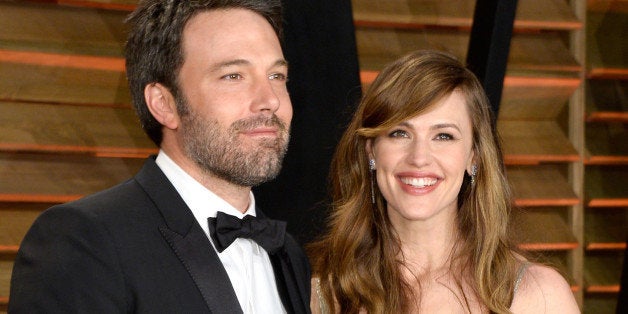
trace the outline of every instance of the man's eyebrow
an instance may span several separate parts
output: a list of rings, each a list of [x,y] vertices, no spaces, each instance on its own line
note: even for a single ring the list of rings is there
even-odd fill
[[[274,64],[274,66],[283,67],[288,67],[288,62],[284,59],[278,59]]]
[[[234,60],[229,60],[221,62],[215,63],[211,68],[212,71],[217,71],[223,68],[232,66],[243,65],[248,65],[252,64],[248,61],[244,59],[232,59]]]
[[[223,68],[233,66],[246,66],[251,65],[251,62],[245,59],[232,59],[234,60],[229,60],[221,62],[214,64],[211,68],[212,71],[217,71]],[[273,67],[288,67],[288,62],[284,59],[279,59],[274,62]]]

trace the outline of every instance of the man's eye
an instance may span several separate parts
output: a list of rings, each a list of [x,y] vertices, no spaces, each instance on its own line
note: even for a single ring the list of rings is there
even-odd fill
[[[234,73],[232,74],[228,74],[222,77],[223,79],[232,80],[237,80],[242,79],[242,76],[240,74]]]
[[[279,73],[274,73],[269,76],[269,79],[274,80],[286,81],[287,80],[287,76],[285,74]]]

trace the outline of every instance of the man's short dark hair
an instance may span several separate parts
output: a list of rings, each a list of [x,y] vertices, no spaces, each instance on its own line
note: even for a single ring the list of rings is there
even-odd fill
[[[198,13],[211,10],[238,8],[248,9],[263,16],[273,28],[280,40],[282,36],[281,4],[278,0],[148,0],[141,1],[136,10],[128,17],[127,21],[130,25],[125,53],[127,77],[134,107],[144,130],[153,142],[160,146],[163,137],[162,132],[162,125],[154,119],[147,107],[144,96],[145,86],[152,83],[159,83],[165,86],[177,100],[182,98],[177,83],[178,73],[183,63],[182,40],[184,28],[188,21]],[[177,104],[177,111],[185,111],[185,108],[178,108],[181,104]]]

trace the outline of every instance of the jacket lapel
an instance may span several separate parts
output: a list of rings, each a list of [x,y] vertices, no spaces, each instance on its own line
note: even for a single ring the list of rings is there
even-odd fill
[[[286,232],[284,247],[273,254],[268,254],[274,273],[277,287],[280,297],[285,308],[288,313],[301,313],[310,314],[309,304],[310,286],[310,272],[309,265],[302,250],[295,240]],[[269,218],[258,208],[256,208],[256,213],[259,218]]]
[[[182,236],[176,232],[164,226],[160,226],[160,231],[178,257],[184,265],[199,289],[209,308],[212,313],[242,313],[240,306],[227,274],[217,255],[213,250],[205,235],[199,227],[195,228],[185,236]]]
[[[202,229],[198,224],[190,210],[156,164],[153,156],[147,160],[144,166],[135,178],[144,189],[160,211],[166,223],[159,227],[160,232],[189,273],[204,299],[208,307],[212,313],[243,313],[225,269]]]
[[[300,285],[290,258],[288,253],[282,249],[275,253],[276,254],[269,255],[274,272],[277,286],[279,293],[285,308],[288,313],[309,313],[309,304],[306,304],[304,296],[305,291],[302,291],[302,285]]]
[[[282,302],[287,313],[295,313],[293,301],[292,297],[290,294],[290,288],[288,288],[288,284],[291,276],[289,275],[290,271],[287,266],[282,257],[278,256],[283,253],[278,252],[272,255],[269,255],[270,259],[274,272],[275,279],[278,291]],[[296,304],[297,308],[301,305]]]

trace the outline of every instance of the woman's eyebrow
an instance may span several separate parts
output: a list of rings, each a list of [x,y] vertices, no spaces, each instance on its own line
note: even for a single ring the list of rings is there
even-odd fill
[[[432,126],[430,129],[434,130],[438,129],[449,128],[453,128],[459,131],[460,133],[460,129],[457,124],[451,123],[440,123]]]

